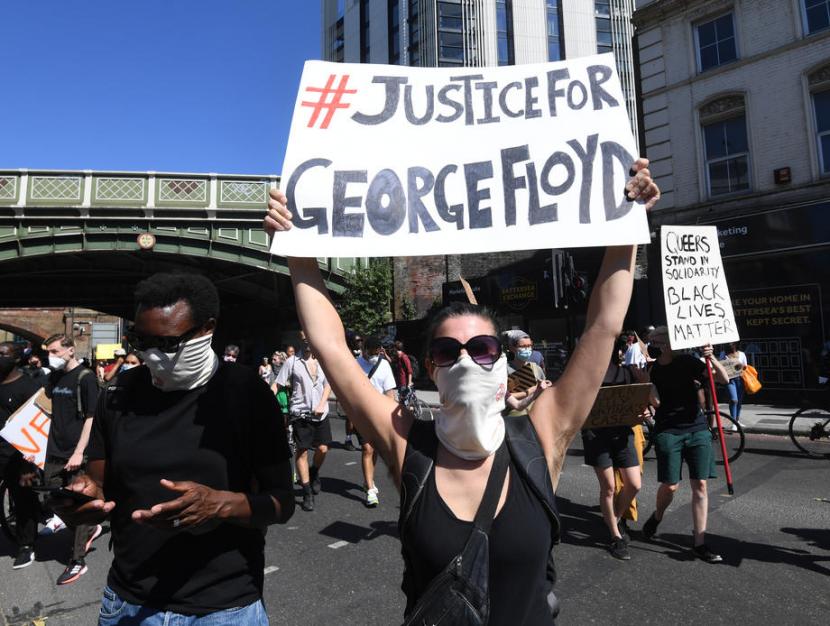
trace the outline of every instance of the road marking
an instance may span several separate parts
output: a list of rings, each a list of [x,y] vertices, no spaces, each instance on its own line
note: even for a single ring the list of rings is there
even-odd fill
[[[346,466],[355,465],[358,463],[356,461],[353,461],[345,463]]]
[[[279,567],[275,566],[269,566],[264,569],[264,574],[267,575],[271,573],[275,572],[279,570]]]
[[[349,545],[349,542],[340,540],[342,541],[340,541],[336,542],[329,545],[328,546],[329,548],[336,549]]]

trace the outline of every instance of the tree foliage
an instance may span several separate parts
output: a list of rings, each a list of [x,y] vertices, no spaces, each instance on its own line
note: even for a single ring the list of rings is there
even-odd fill
[[[345,290],[338,305],[339,312],[346,328],[364,334],[379,334],[382,326],[391,319],[390,306],[392,283],[391,264],[385,259],[372,260],[367,266],[361,264],[355,265],[351,273],[346,276]]]

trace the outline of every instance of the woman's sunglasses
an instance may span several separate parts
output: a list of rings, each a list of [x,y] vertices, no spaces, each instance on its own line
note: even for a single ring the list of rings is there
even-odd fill
[[[474,362],[480,365],[492,365],[501,357],[501,346],[498,337],[487,335],[480,335],[472,338],[463,344],[454,338],[448,337],[437,337],[431,343],[429,349],[429,356],[434,366],[439,367],[447,367],[452,365],[459,359],[461,349],[465,349]]]
[[[156,348],[165,353],[172,354],[178,352],[181,344],[190,339],[200,330],[201,326],[196,326],[180,336],[162,336],[146,335],[136,332],[134,328],[127,329],[125,333],[125,337],[130,346],[136,351],[141,352]]]

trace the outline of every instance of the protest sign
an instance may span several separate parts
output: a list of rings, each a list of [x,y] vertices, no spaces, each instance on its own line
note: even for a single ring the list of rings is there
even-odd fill
[[[122,348],[122,344],[97,344],[95,349],[96,351],[96,360],[110,360],[115,358],[115,351]]]
[[[738,341],[739,337],[720,253],[717,230],[716,226],[662,226],[661,231],[661,249],[663,288],[670,344],[673,349],[681,349],[697,347],[710,343],[715,344]]]
[[[42,469],[45,463],[46,451],[51,420],[49,415],[39,406],[45,404],[41,397],[45,392],[41,389],[22,405],[7,421],[4,428],[0,431],[0,436],[6,440],[26,457],[31,456],[35,457],[35,465]]]
[[[538,383],[531,364],[526,362],[512,373],[508,377],[508,391],[511,393],[526,391]]]
[[[744,368],[743,364],[741,363],[739,359],[731,359],[727,358],[719,361],[724,368],[726,372],[727,377],[731,379],[736,377],[741,376],[741,373]]]
[[[596,400],[582,429],[599,428],[617,426],[632,426],[640,423],[644,420],[642,415],[649,403],[652,384],[648,383],[638,384],[613,386],[600,388]]]
[[[644,208],[625,199],[624,186],[637,155],[613,56],[608,54],[553,63],[481,68],[426,68],[306,61],[297,97],[281,180],[294,229],[273,239],[272,253],[293,256],[401,256],[648,243],[649,237]]]

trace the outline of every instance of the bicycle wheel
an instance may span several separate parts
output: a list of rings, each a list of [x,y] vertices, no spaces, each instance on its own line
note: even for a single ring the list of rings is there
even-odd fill
[[[419,398],[415,397],[415,403],[417,406],[417,419],[428,421],[433,421],[434,418],[431,407],[425,402]]]
[[[811,457],[822,458],[830,458],[830,414],[827,410],[814,408],[802,408],[793,415],[789,424],[789,435],[796,447]]]
[[[742,427],[739,422],[734,421],[729,414],[721,411],[720,414],[728,458],[730,463],[736,460],[742,453],[745,446],[745,434]],[[715,453],[718,464],[723,464],[722,455],[720,450],[719,435],[716,428],[712,430],[713,444],[716,448]]]
[[[14,506],[5,481],[0,478],[0,526],[7,537],[11,542],[16,542],[16,528]]]

